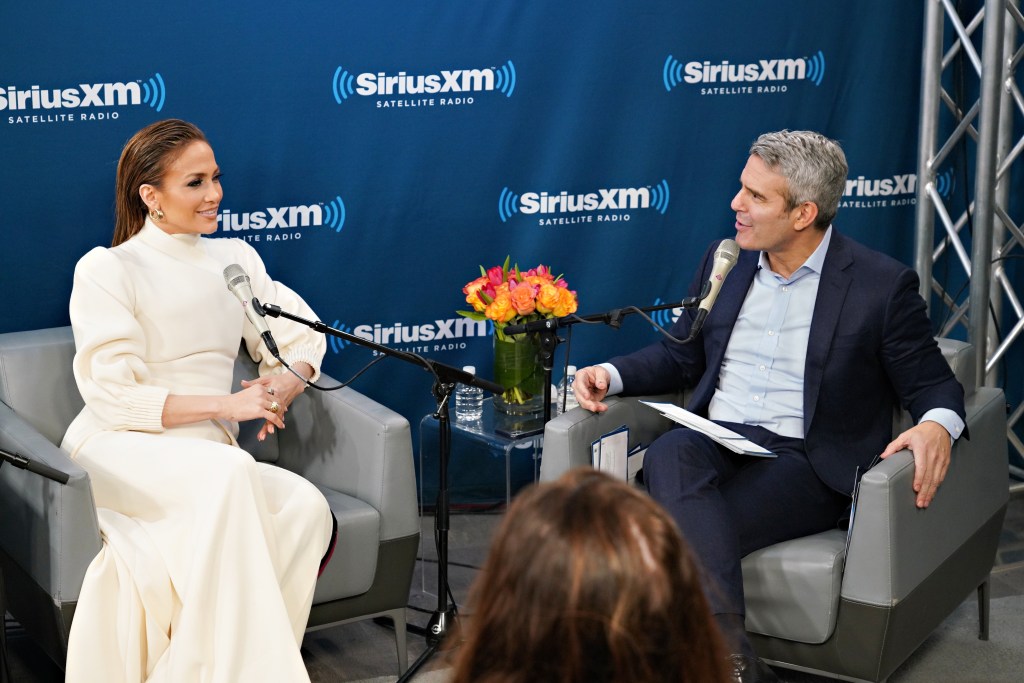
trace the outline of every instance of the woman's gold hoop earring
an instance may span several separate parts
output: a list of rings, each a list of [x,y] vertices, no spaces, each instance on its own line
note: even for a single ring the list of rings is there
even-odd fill
[[[164,217],[164,212],[159,209],[149,211],[149,217],[155,220],[162,220]]]

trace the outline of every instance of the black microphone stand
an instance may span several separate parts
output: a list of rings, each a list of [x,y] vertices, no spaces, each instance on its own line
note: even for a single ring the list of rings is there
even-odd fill
[[[61,484],[65,486],[70,479],[68,474],[44,464],[28,459],[23,456],[0,449],[0,467],[5,462],[9,462],[15,466],[32,472]]]
[[[0,469],[5,462],[9,462],[15,466],[45,477],[66,486],[69,479],[68,474],[44,464],[31,460],[20,455],[0,449]],[[0,565],[0,619],[4,623],[0,623],[0,683],[9,683],[13,680],[10,673],[6,634],[6,613],[7,609],[6,592],[2,565]]]
[[[544,389],[544,416],[542,421],[546,424],[551,418],[551,399],[550,390],[552,377],[554,352],[560,342],[565,341],[557,335],[556,329],[582,323],[603,323],[615,329],[621,327],[624,316],[635,313],[647,313],[678,308],[697,308],[710,292],[710,281],[705,283],[699,296],[686,298],[681,301],[646,307],[631,307],[614,309],[605,312],[580,316],[574,314],[557,318],[550,318],[514,325],[509,325],[504,328],[504,335],[511,335],[537,333],[540,341],[540,357],[545,376]]]
[[[454,624],[456,613],[455,606],[448,603],[448,536],[450,520],[448,485],[448,470],[451,442],[451,425],[449,415],[450,397],[457,383],[475,386],[495,394],[501,394],[505,387],[478,377],[461,369],[378,344],[331,327],[320,321],[312,321],[287,312],[273,304],[262,304],[253,297],[253,307],[266,316],[285,318],[305,325],[315,330],[373,350],[378,353],[398,358],[431,371],[435,378],[431,391],[438,406],[434,416],[439,422],[439,483],[435,519],[435,529],[437,533],[438,573],[437,608],[429,618],[425,632],[427,648],[398,681],[407,681],[438,649]]]

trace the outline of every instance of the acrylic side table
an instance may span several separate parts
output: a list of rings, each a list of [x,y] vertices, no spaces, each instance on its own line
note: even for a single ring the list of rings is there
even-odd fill
[[[510,502],[513,495],[520,487],[538,480],[543,438],[543,421],[540,415],[523,419],[495,411],[492,398],[483,401],[483,414],[480,420],[466,423],[451,419],[452,433],[448,474],[449,503],[453,506],[484,506]],[[420,422],[418,473],[421,508],[433,508],[438,488],[439,422],[429,413]]]
[[[474,570],[486,554],[491,534],[501,519],[503,511],[518,490],[538,479],[543,440],[543,418],[539,415],[526,419],[518,418],[495,412],[492,398],[484,399],[482,419],[468,423],[453,420],[448,474],[449,524],[449,559],[454,571]],[[421,524],[420,559],[417,570],[423,595],[436,597],[436,549],[430,539],[435,537],[433,514],[439,485],[439,422],[429,413],[420,421],[419,452],[416,460]]]

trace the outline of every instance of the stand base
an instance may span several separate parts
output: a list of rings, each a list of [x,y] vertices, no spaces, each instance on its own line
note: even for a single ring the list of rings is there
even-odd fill
[[[439,645],[443,642],[449,631],[454,625],[456,613],[455,608],[450,608],[444,612],[435,611],[428,621],[426,629],[427,633],[425,637],[428,646]]]
[[[404,683],[412,678],[422,665],[428,661],[438,650],[446,638],[450,629],[454,626],[456,614],[455,608],[450,608],[445,612],[435,611],[428,621],[424,634],[427,648],[398,680],[398,683]],[[411,625],[407,628],[414,632],[424,631]]]
[[[0,566],[0,683],[9,683],[13,680],[10,673],[6,634],[6,609],[7,611],[4,579],[2,566]]]

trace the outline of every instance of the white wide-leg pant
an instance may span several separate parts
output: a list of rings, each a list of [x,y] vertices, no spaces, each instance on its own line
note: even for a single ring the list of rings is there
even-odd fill
[[[71,683],[133,683],[144,681],[176,683],[283,682],[309,681],[299,650],[311,604],[319,563],[327,548],[333,526],[327,501],[311,483],[291,472],[257,461],[235,446],[202,439],[128,432],[103,432],[88,438],[74,457],[90,473],[104,546],[89,568],[74,617],[69,646],[66,682]]]

